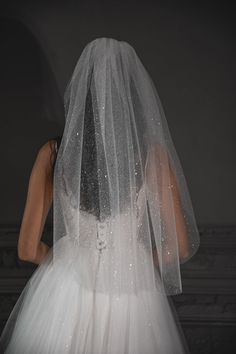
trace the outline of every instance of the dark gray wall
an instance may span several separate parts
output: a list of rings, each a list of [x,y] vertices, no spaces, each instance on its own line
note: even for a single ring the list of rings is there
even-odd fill
[[[1,12],[3,16],[0,22],[1,57],[0,76],[1,115],[0,124],[1,137],[0,232],[0,332],[35,267],[18,259],[16,249],[21,219],[25,202],[29,175],[39,147],[46,141],[61,132],[63,120],[63,92],[79,56],[87,43],[97,37],[105,36],[125,40],[132,45],[152,77],[162,101],[172,136],[186,175],[201,236],[201,244],[198,252],[190,261],[182,265],[183,294],[173,297],[174,302],[192,354],[219,354],[236,352],[236,280],[235,257],[236,253],[235,196],[236,171],[235,162],[235,67],[234,12],[227,2],[220,4],[196,1],[145,1],[141,4],[136,1],[89,1],[85,4],[76,5],[63,1],[38,2],[9,0]],[[47,222],[42,239],[52,245],[52,228]]]
[[[233,33],[233,19],[230,8],[216,8],[207,3],[201,5],[197,3],[153,2],[91,2],[76,4],[65,2],[36,3],[20,1],[20,5],[15,1],[3,9],[5,32],[1,39],[4,49],[1,70],[8,73],[1,88],[2,106],[2,117],[0,124],[2,133],[1,148],[3,159],[1,178],[0,222],[21,222],[29,175],[37,151],[41,144],[57,134],[59,130],[55,122],[46,120],[50,117],[60,118],[63,92],[75,64],[85,45],[94,38],[104,36],[125,40],[132,45],[155,82],[159,94],[162,101],[172,136],[186,175],[198,224],[235,224],[236,177],[234,152],[235,148],[235,43]],[[10,22],[7,28],[6,19]]]

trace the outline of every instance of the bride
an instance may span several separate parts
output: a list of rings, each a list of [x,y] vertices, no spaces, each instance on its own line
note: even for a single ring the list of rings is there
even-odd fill
[[[108,38],[97,38],[86,45],[76,65],[66,88],[64,97],[65,111],[65,124],[63,135],[49,141],[40,148],[31,173],[26,204],[18,242],[18,255],[23,260],[33,262],[39,265],[27,283],[13,309],[0,338],[0,353],[35,354],[177,354],[189,352],[188,347],[170,296],[180,294],[182,290],[180,264],[189,260],[196,252],[199,246],[199,235],[189,194],[182,168],[171,138],[163,109],[154,84],[132,46],[126,42]],[[49,248],[41,239],[43,227],[53,201],[53,247]]]

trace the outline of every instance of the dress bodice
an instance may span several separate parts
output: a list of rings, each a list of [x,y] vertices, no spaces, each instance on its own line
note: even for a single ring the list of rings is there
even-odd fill
[[[142,217],[145,208],[146,194],[145,195],[146,184],[143,183],[138,193],[134,190],[133,200],[135,200],[134,207],[132,212],[128,210],[122,212],[115,216],[107,217],[104,221],[100,221],[95,215],[79,208],[74,208],[70,203],[64,191],[60,191],[60,195],[62,208],[62,214],[64,227],[66,234],[77,246],[101,250],[114,247],[116,240],[125,247],[127,244],[127,238],[132,234],[137,234],[142,221]],[[61,141],[61,136],[55,137],[56,143],[56,152],[58,151]]]
[[[151,289],[153,282],[152,277],[148,280],[142,276],[139,277],[138,274],[152,274],[153,268],[153,264],[151,258],[150,242],[147,243],[148,235],[144,235],[145,223],[144,213],[146,205],[146,192],[144,183],[140,189],[134,204],[133,211],[125,210],[115,215],[107,217],[104,221],[100,221],[95,215],[83,210],[73,207],[66,196],[64,196],[68,200],[62,201],[62,209],[66,234],[60,238],[55,252],[57,260],[63,264],[69,262],[75,278],[88,289],[95,289],[99,292],[133,292],[134,288],[139,289],[148,285]],[[142,266],[142,272],[139,271]]]
[[[122,212],[118,215],[107,217],[104,221],[100,221],[96,216],[88,212],[78,208],[74,208],[67,202],[63,212],[64,214],[64,220],[67,235],[72,238],[75,243],[81,247],[98,248],[96,249],[102,250],[105,248],[111,248],[115,246],[116,239],[116,235],[119,235],[117,242],[122,242],[121,238],[127,241],[127,235],[133,234],[133,230],[138,231],[145,205],[145,189],[143,184],[139,191],[133,212],[127,210]]]

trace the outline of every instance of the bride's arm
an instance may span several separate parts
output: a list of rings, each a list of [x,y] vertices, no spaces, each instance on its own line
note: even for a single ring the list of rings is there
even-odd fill
[[[146,171],[149,188],[154,195],[156,194],[157,184],[159,187],[160,197],[162,206],[161,211],[162,218],[165,228],[166,235],[169,236],[169,242],[171,242],[171,234],[173,231],[173,217],[174,217],[178,243],[180,260],[185,259],[189,254],[188,233],[181,202],[181,198],[176,176],[175,172],[171,166],[167,152],[159,145],[155,145],[149,152],[149,156]],[[158,264],[158,257],[156,248],[153,254],[155,263]],[[160,166],[162,164],[161,174],[157,180],[156,176],[160,173],[156,170],[156,166]],[[169,262],[169,258],[164,260]]]
[[[164,173],[163,175],[166,179],[164,177],[162,198],[163,209],[162,207],[163,216],[165,223],[167,233],[168,231],[169,221],[172,216],[172,208],[174,209],[174,213],[176,229],[177,233],[177,238],[179,250],[179,256],[181,261],[189,256],[189,242],[188,231],[186,223],[184,217],[184,212],[182,206],[180,193],[179,189],[176,175],[174,171],[170,165],[167,177]],[[173,203],[173,207],[170,203],[170,197],[169,193],[168,188],[171,188],[172,192],[171,196]],[[170,227],[172,232],[172,222],[170,222]]]
[[[41,240],[42,233],[46,219],[52,203],[53,195],[53,180],[52,161],[51,157],[55,155],[52,150],[55,143],[53,140],[44,144],[39,150],[30,175],[27,197],[18,242],[18,255],[21,260],[28,261],[33,263],[40,264],[48,252],[50,247]]]

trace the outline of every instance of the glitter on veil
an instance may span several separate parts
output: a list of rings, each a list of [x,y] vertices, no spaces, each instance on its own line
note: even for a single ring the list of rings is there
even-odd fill
[[[65,237],[70,237],[73,250],[73,259],[68,260],[73,266],[74,275],[85,287],[100,292],[115,294],[139,292],[143,290],[163,292],[168,295],[174,295],[182,292],[180,264],[189,260],[197,251],[200,240],[188,189],[181,165],[171,138],[163,109],[154,84],[132,46],[126,42],[108,38],[97,38],[86,45],[75,67],[66,89],[64,99],[66,118],[63,134],[57,157],[54,174],[54,243],[61,243]],[[81,260],[85,255],[87,249],[88,265],[87,277],[83,276],[81,269]],[[61,255],[57,246],[52,257],[58,261]],[[93,262],[95,251],[99,254],[98,263]]]

